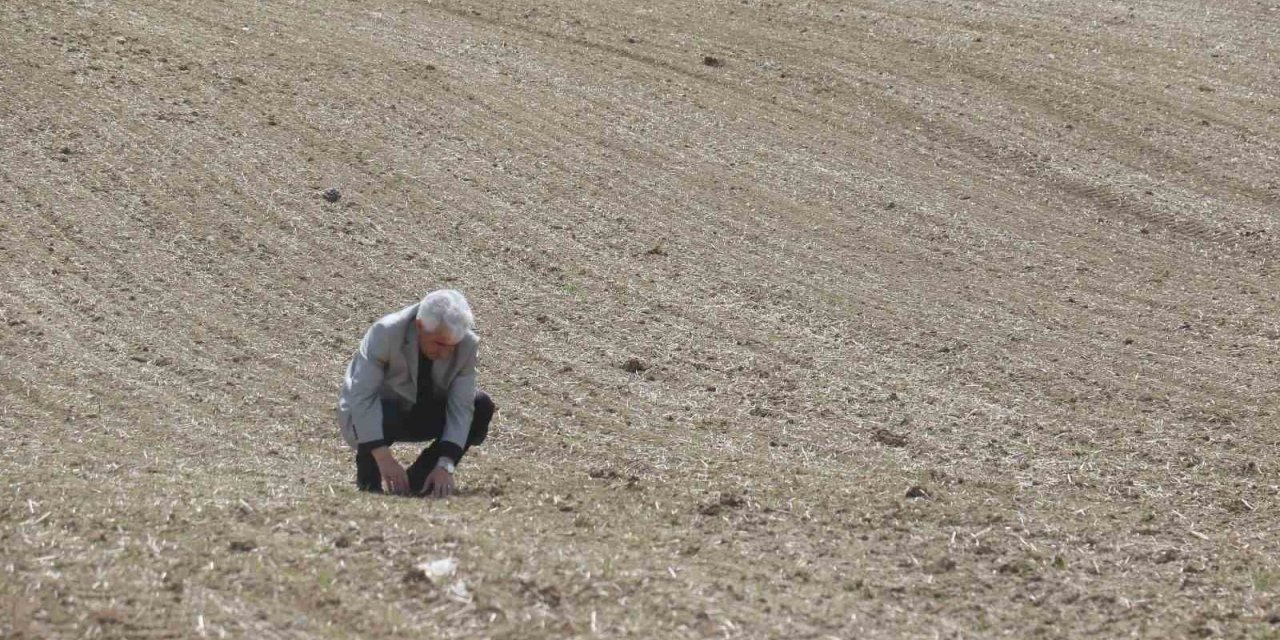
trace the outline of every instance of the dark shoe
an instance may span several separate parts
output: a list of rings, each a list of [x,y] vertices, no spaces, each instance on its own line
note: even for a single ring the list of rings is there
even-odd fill
[[[356,454],[356,482],[358,490],[376,493],[382,493],[381,476],[376,461],[370,453]]]

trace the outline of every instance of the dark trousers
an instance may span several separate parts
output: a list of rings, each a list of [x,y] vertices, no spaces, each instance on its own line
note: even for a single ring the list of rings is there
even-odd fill
[[[396,401],[384,400],[382,404],[384,437],[388,445],[397,442],[422,442],[433,441],[406,470],[411,492],[418,493],[422,490],[427,476],[436,466],[440,457],[441,439],[446,423],[446,408],[447,398],[443,397],[416,403],[411,411],[404,411]],[[478,446],[485,440],[496,407],[487,394],[478,391],[475,400],[474,413],[467,440],[462,450],[462,455],[472,446]],[[376,462],[370,452],[356,454],[357,485],[360,490],[380,492],[382,479]]]

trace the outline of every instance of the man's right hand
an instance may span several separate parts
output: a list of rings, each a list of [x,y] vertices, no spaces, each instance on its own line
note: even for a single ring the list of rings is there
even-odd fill
[[[371,452],[376,462],[383,481],[385,491],[395,494],[405,494],[409,492],[409,482],[407,474],[404,468],[394,457],[388,447],[384,446],[375,449]]]

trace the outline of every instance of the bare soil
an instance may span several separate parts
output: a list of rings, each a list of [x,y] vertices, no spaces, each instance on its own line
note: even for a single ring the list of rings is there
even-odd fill
[[[398,0],[282,2],[27,0],[0,3],[0,572],[0,637],[980,638],[1191,637],[1280,638],[1277,260],[1280,256],[1280,5],[1270,0],[1111,2],[865,0],[663,2]],[[443,502],[361,495],[331,412],[343,366],[371,321],[443,286],[462,288],[475,304],[483,340],[482,385],[501,407],[493,436],[459,467],[462,496]],[[431,580],[418,565],[451,557],[457,570]]]

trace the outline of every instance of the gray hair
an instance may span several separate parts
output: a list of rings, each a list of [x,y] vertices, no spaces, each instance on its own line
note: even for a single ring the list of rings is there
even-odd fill
[[[474,318],[469,303],[460,291],[451,290],[436,290],[426,295],[420,304],[417,313],[417,319],[421,320],[425,331],[429,333],[444,325],[453,338],[462,340],[475,326]]]

